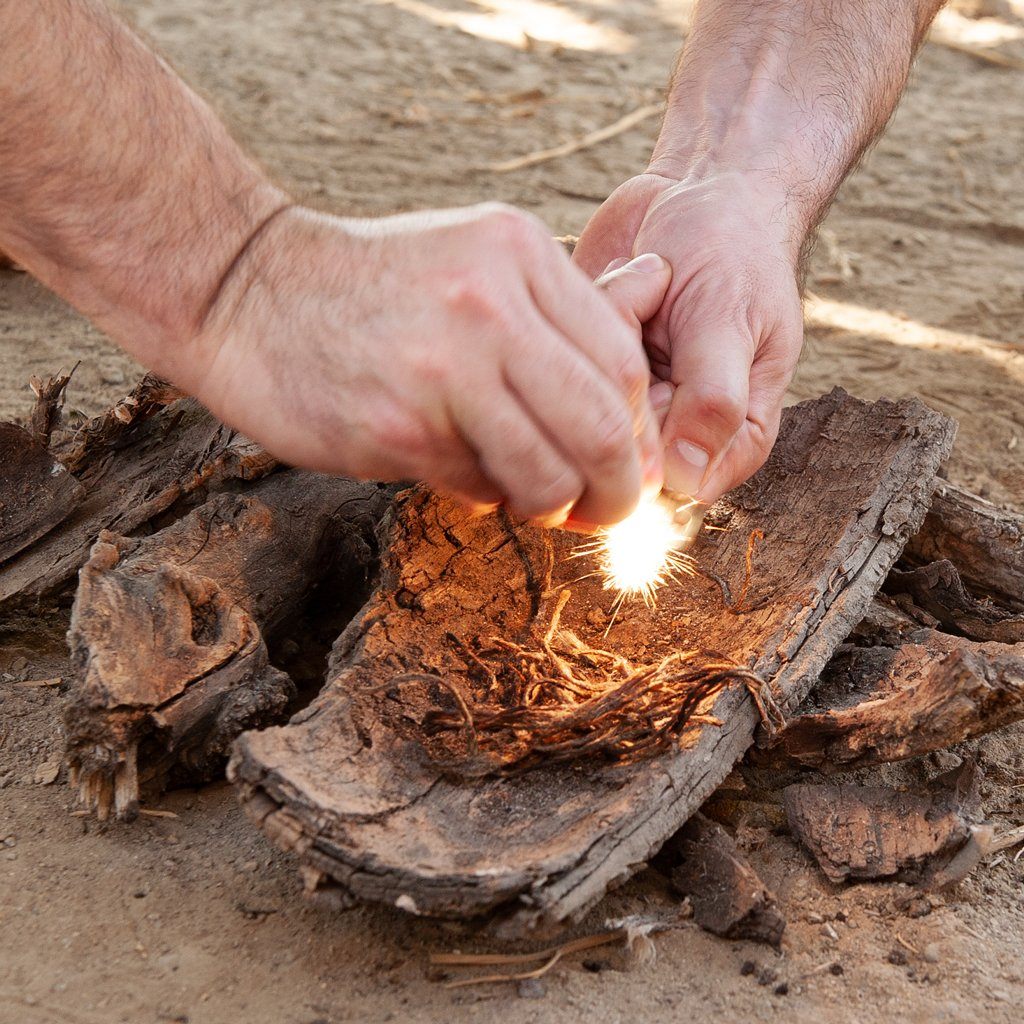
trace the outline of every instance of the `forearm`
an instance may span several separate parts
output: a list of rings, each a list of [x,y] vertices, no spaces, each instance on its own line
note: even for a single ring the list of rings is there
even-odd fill
[[[98,0],[0,0],[0,247],[94,321],[147,365],[176,378],[187,377],[188,347],[224,275],[255,232],[288,201],[235,144],[209,107]]]
[[[795,259],[849,170],[885,126],[903,90],[914,54],[942,0],[910,0],[896,4],[883,0],[700,0],[694,13],[692,30],[674,74],[665,122],[651,163],[652,172],[695,181],[724,172],[739,172],[759,181],[767,194],[778,198],[779,219]]]

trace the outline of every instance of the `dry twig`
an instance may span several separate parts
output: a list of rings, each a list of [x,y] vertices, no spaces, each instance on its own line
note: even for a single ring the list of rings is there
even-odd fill
[[[520,157],[485,165],[478,169],[499,173],[504,173],[522,169],[581,151],[612,138],[627,131],[636,125],[662,112],[664,107],[661,103],[644,105],[630,112],[609,125],[554,147],[532,152]]]

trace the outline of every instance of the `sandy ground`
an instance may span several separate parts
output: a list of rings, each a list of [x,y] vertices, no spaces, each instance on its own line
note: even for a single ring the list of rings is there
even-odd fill
[[[243,821],[227,784],[168,795],[159,805],[178,815],[102,830],[75,816],[69,789],[33,781],[36,766],[58,757],[60,688],[25,687],[23,681],[62,675],[63,650],[26,664],[14,637],[0,649],[0,1021],[11,1024],[190,1021],[196,1024],[321,1024],[338,1021],[616,1022],[635,1019],[980,1021],[1019,1021],[1024,993],[1024,861],[990,863],[919,918],[901,911],[900,886],[828,884],[783,830],[747,821],[740,835],[788,914],[789,928],[782,952],[717,940],[689,925],[658,938],[655,964],[634,966],[615,951],[572,959],[531,991],[496,987],[449,992],[427,968],[428,952],[485,945],[434,925],[372,908],[337,915],[304,905],[292,866]],[[602,197],[645,163],[657,124],[653,121],[576,156],[507,175],[479,171],[479,164],[532,151],[601,126],[659,95],[688,6],[674,0],[382,0],[301,0],[273,5],[255,0],[131,0],[127,10],[179,67],[206,92],[275,175],[314,204],[348,213],[373,214],[499,198],[532,209],[558,233],[577,233]],[[813,263],[806,352],[792,398],[812,397],[838,382],[864,397],[912,393],[959,418],[962,429],[948,475],[999,502],[1021,501],[1024,481],[1024,72],[987,64],[934,43],[925,49],[906,99],[887,137],[843,190]],[[137,369],[87,324],[22,274],[0,273],[0,416],[27,410],[27,376],[81,360],[71,404],[91,413],[122,391]],[[974,745],[986,772],[985,811],[1002,826],[1024,822],[1024,730],[1018,727]],[[1013,3],[972,4],[1002,17],[947,20],[943,32],[1024,59],[1024,23]],[[597,907],[582,929],[598,928],[609,914],[668,912],[673,898],[649,872]],[[899,783],[935,771],[948,758],[879,773]]]

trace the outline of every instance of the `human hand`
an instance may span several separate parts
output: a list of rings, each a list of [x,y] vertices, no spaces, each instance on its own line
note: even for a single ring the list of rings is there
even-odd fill
[[[765,462],[777,435],[784,392],[794,372],[803,341],[802,313],[796,274],[798,254],[790,227],[783,220],[779,198],[742,175],[721,174],[698,182],[650,173],[631,178],[612,193],[587,225],[574,252],[574,261],[593,276],[615,259],[650,251],[666,257],[674,273],[661,307],[643,329],[652,374],[651,401],[662,427],[666,486],[710,502],[754,473]]]
[[[640,341],[640,326],[660,305],[672,274],[664,260],[650,255],[606,276],[600,289],[571,262],[540,222],[509,207],[490,205],[365,221],[339,219],[296,207],[282,211],[255,237],[222,285],[189,354],[191,380],[179,380],[219,416],[291,464],[374,479],[419,479],[484,508],[504,501],[515,514],[554,525],[567,518],[590,524],[611,524],[631,512],[645,487],[658,488],[662,482],[660,444],[647,393],[648,367]]]

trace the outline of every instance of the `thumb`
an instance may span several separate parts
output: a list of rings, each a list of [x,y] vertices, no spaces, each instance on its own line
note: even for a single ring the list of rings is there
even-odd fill
[[[652,253],[644,253],[617,267],[618,261],[613,261],[606,272],[594,282],[605,292],[623,318],[631,327],[638,328],[657,313],[665,296],[672,278],[671,265],[659,255]]]
[[[753,345],[750,339],[730,324],[711,322],[692,326],[686,332],[685,344],[673,344],[672,376],[675,387],[662,428],[662,439],[665,446],[665,479],[667,487],[707,501],[719,497],[708,489],[709,478],[747,418]]]

